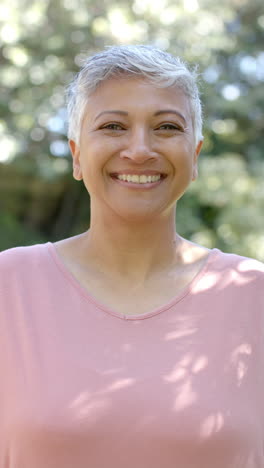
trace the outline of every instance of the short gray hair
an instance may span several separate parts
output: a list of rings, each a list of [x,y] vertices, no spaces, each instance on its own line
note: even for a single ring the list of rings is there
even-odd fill
[[[193,125],[196,145],[202,138],[202,111],[197,82],[197,76],[196,69],[191,70],[181,59],[150,45],[122,45],[109,47],[102,51],[86,58],[81,69],[67,89],[68,131],[68,138],[75,140],[77,144],[79,143],[81,127],[89,97],[96,89],[100,83],[111,77],[118,77],[126,75],[131,76],[141,76],[147,79],[150,83],[160,87],[175,87],[179,88],[189,97],[191,110],[191,116]]]

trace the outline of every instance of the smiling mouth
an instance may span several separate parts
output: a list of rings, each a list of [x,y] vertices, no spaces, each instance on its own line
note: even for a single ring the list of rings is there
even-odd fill
[[[166,175],[162,174],[157,174],[153,175],[143,174],[140,175],[136,174],[111,174],[111,178],[117,179],[124,182],[135,184],[148,184],[157,182],[166,177]]]

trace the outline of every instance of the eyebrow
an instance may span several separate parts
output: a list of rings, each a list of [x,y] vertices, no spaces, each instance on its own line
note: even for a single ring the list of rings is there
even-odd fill
[[[119,110],[111,110],[107,111],[104,111],[100,113],[96,116],[95,121],[101,116],[104,114],[117,114],[127,116],[128,114],[127,112]]]
[[[180,113],[180,112],[173,109],[165,109],[163,110],[157,111],[154,115],[156,116],[164,114],[174,114],[181,118],[184,122],[185,126],[186,124],[186,120],[182,113]]]
[[[184,116],[180,112],[173,109],[163,109],[165,110],[160,110],[155,113],[154,116],[156,116],[166,114],[174,114],[181,118],[184,122],[185,126],[186,124],[186,120]],[[110,110],[108,111],[104,111],[100,113],[96,116],[95,121],[101,116],[104,114],[117,114],[121,115],[128,116],[128,112],[123,111],[119,110]]]

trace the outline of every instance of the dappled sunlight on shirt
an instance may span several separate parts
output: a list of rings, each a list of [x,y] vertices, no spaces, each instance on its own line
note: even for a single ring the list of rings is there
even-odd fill
[[[264,309],[263,284],[264,264],[217,251],[204,270],[184,292],[162,307],[139,316],[127,316],[106,309],[93,301],[85,290],[80,288],[58,262],[51,248],[45,245],[15,250],[15,254],[5,254],[5,274],[0,277],[1,308],[0,313],[1,346],[0,363],[1,375],[5,376],[1,383],[0,468],[6,467],[6,460],[12,460],[12,468],[86,468],[90,466],[94,468],[176,468],[264,468],[264,399],[263,313]]]

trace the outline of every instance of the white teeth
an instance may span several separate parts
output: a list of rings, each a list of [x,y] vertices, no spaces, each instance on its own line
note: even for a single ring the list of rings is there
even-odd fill
[[[160,180],[161,176],[160,174],[158,175],[150,176],[152,175],[133,175],[121,174],[116,177],[120,180],[128,182],[145,184],[146,183],[156,182],[156,181]]]

